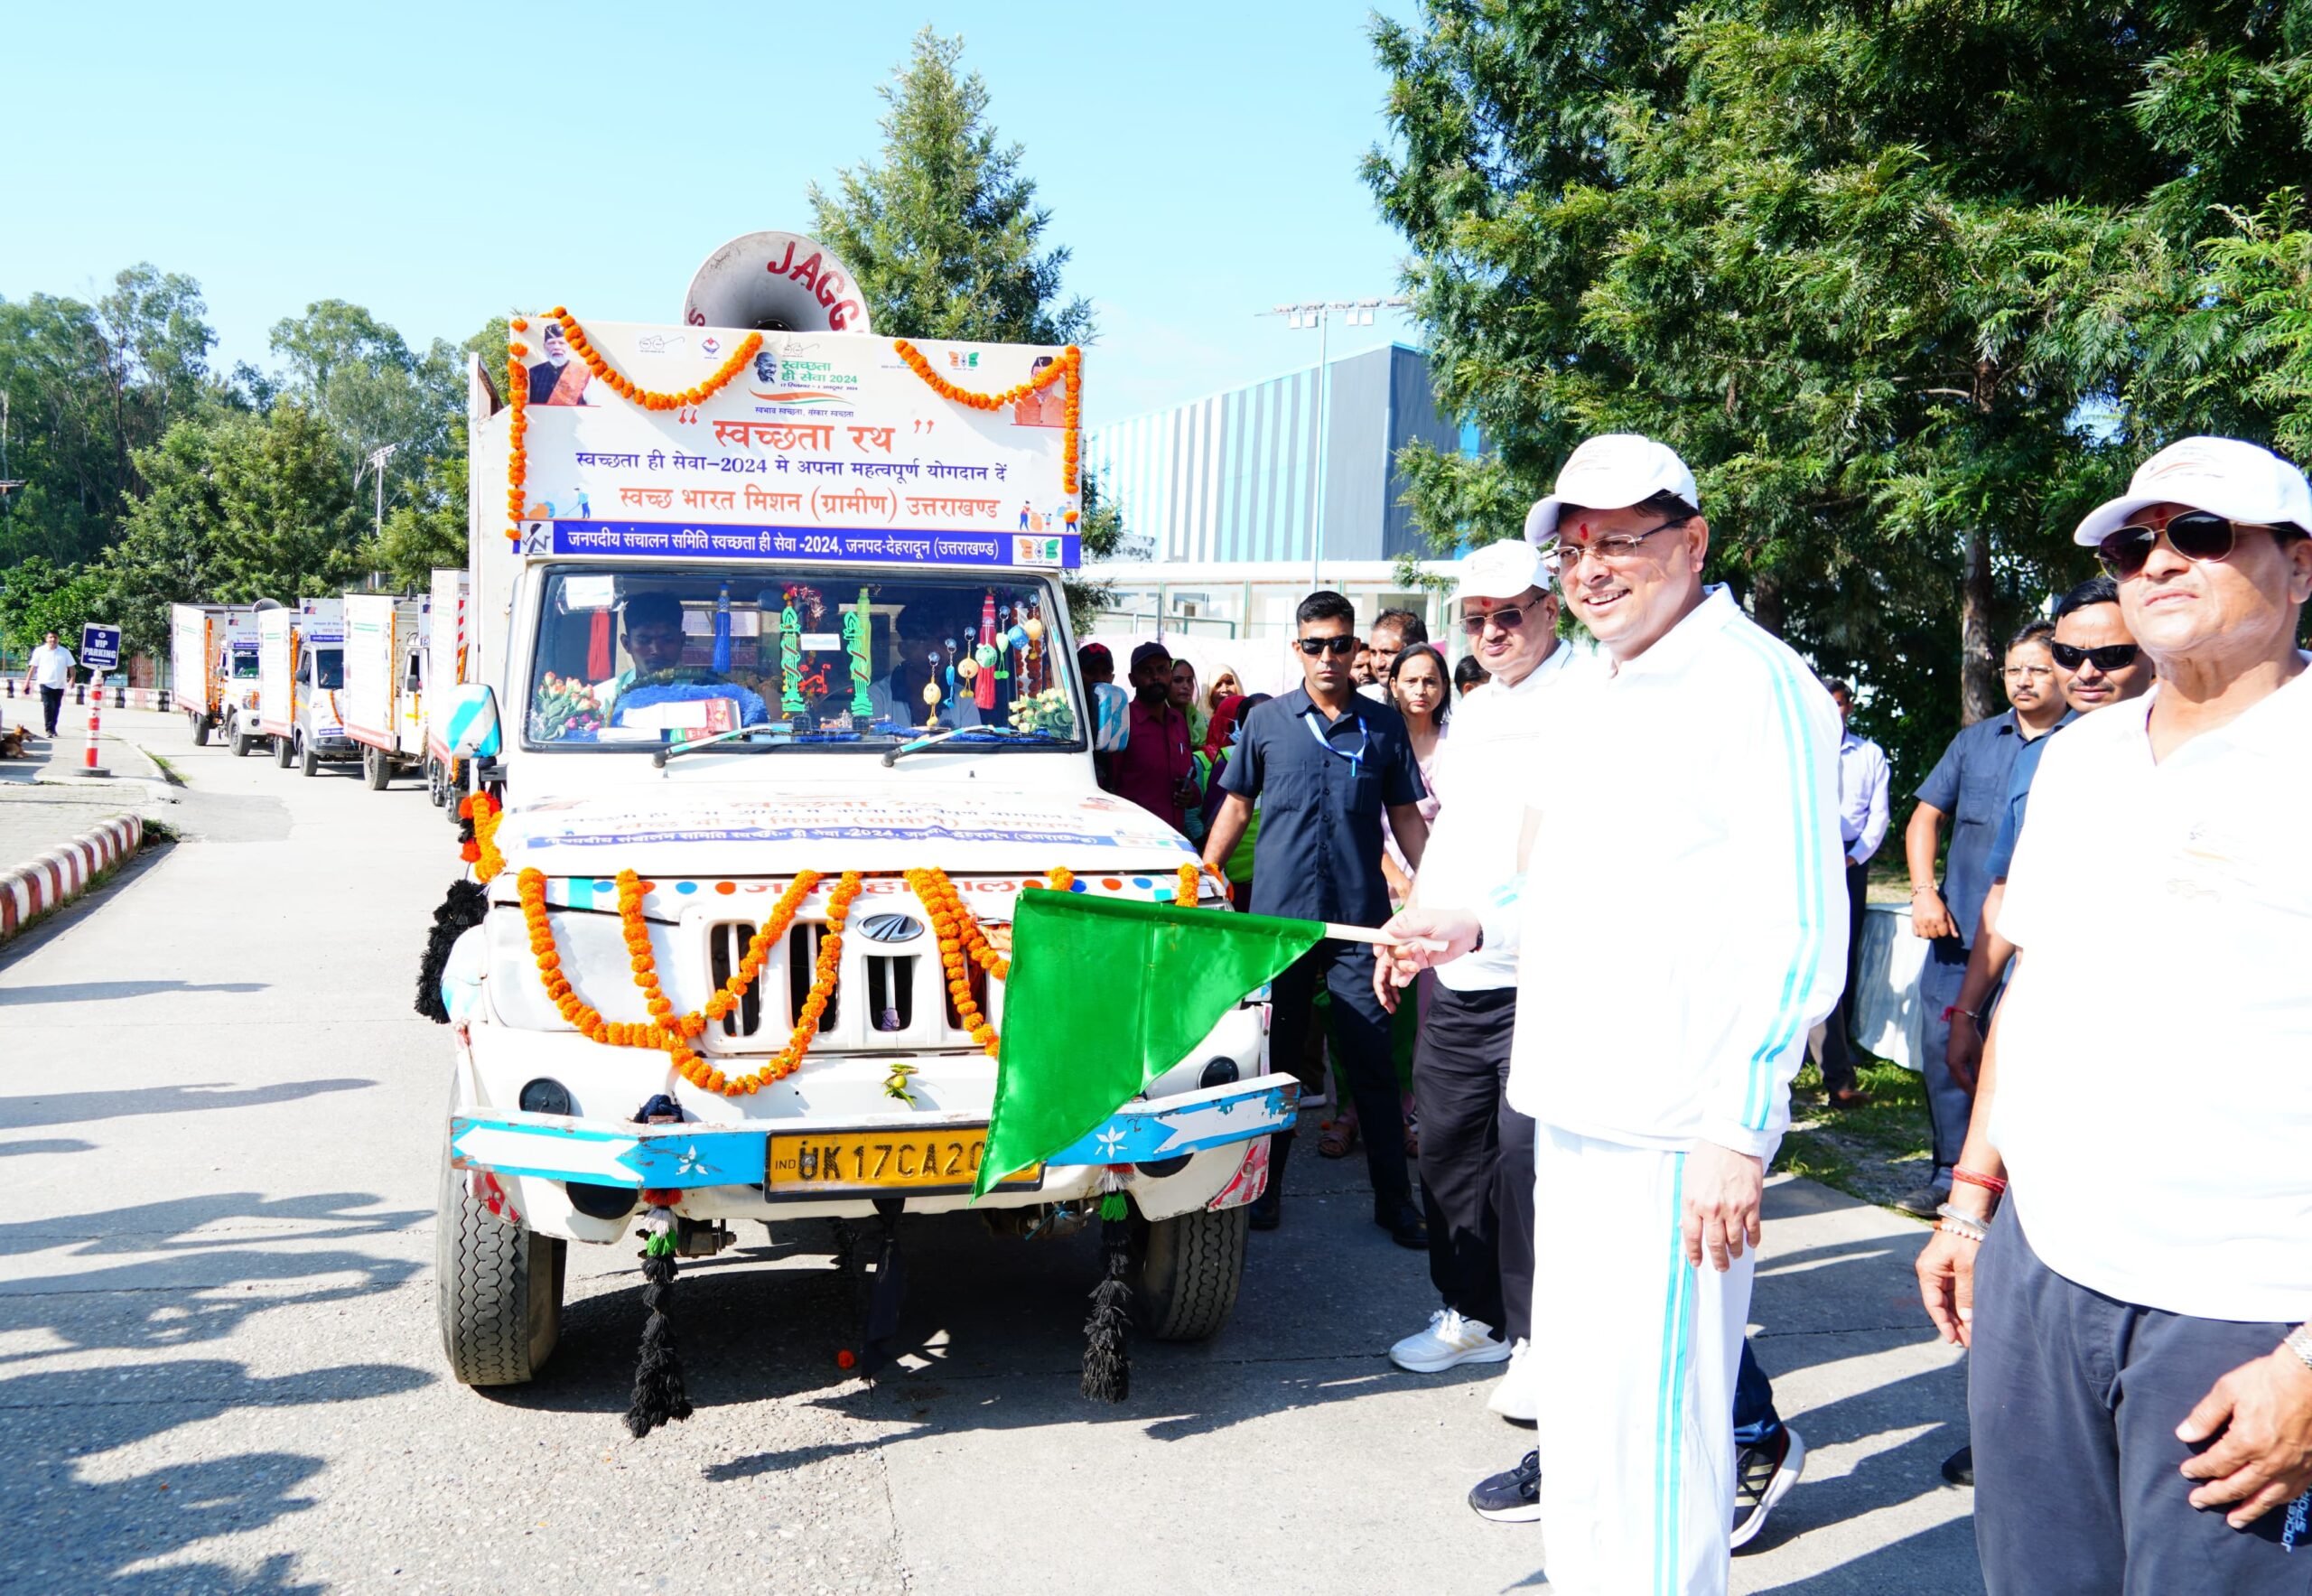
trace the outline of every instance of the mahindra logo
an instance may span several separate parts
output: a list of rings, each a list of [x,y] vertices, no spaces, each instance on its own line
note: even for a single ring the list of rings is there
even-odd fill
[[[881,943],[900,943],[913,939],[922,933],[923,928],[918,921],[905,913],[886,913],[868,917],[862,923],[862,930],[868,938]]]

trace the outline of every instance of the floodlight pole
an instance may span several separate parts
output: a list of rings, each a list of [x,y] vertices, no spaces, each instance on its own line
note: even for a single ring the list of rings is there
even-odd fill
[[[386,464],[400,445],[389,443],[381,446],[369,453],[363,467],[357,470],[356,490],[365,471],[373,471],[376,479],[375,535],[382,540],[383,492]]]
[[[1324,545],[1324,509],[1327,471],[1329,379],[1328,343],[1330,312],[1345,312],[1349,325],[1372,325],[1375,310],[1383,307],[1402,308],[1410,303],[1402,295],[1384,298],[1279,304],[1260,314],[1286,316],[1289,326],[1297,330],[1314,324],[1320,335],[1315,429],[1315,462],[1310,495],[1311,591],[1322,587],[1320,571]]]

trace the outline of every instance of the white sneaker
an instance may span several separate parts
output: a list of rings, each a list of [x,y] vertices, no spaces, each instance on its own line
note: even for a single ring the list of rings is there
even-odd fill
[[[1458,1311],[1443,1308],[1432,1313],[1426,1330],[1394,1344],[1388,1356],[1396,1366],[1413,1372],[1437,1372],[1468,1363],[1501,1362],[1512,1355],[1507,1342],[1495,1338],[1488,1324],[1462,1317]]]
[[[1534,1388],[1535,1372],[1527,1340],[1521,1339],[1514,1344],[1506,1371],[1489,1394],[1487,1404],[1489,1410],[1515,1423],[1530,1424],[1536,1422],[1537,1410]]]

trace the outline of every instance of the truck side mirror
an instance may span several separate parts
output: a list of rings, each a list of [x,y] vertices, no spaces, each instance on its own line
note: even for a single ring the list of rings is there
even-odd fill
[[[499,753],[501,742],[498,707],[494,691],[487,685],[468,683],[452,688],[443,718],[445,742],[454,758],[490,758]]]

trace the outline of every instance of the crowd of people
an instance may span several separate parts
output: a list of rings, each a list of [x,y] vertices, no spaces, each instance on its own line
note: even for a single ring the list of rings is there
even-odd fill
[[[1328,939],[1273,983],[1272,1058],[1322,1094],[1320,1028],[1341,1086],[1324,1152],[1364,1147],[1376,1226],[1427,1255],[1439,1308],[1388,1354],[1409,1371],[1501,1365],[1488,1405],[1536,1433],[1526,1456],[1470,1493],[1487,1518],[1541,1522],[1553,1589],[1713,1591],[1804,1465],[1746,1339],[1764,1179],[1791,1118],[1791,1086],[1818,1034],[1826,1107],[1867,1102],[1852,1028],[1868,873],[1889,830],[1893,777],[1885,751],[1851,729],[1857,686],[1826,681],[1703,574],[1712,537],[1690,471],[1662,443],[1612,434],[1583,443],[1523,529],[1462,559],[1453,600],[1468,648],[1453,666],[1408,611],[1358,620],[1342,594],[1311,593],[1295,614],[1296,689],[1247,696],[1228,671],[1199,696],[1194,668],[1145,640],[1100,710],[1102,780],[1177,826],[1250,911],[1381,929],[1388,945]],[[2105,573],[2053,598],[2005,649],[2006,712],[1963,729],[1917,787],[1902,837],[1912,933],[1929,943],[1919,982],[1933,1165],[1900,1206],[1936,1223],[1916,1268],[1934,1327],[1970,1349],[1970,1440],[1944,1472],[1976,1487],[1977,1547],[1992,1591],[2298,1591],[2307,1576],[2284,1557],[2312,1532],[2312,855],[2299,817],[2312,796],[2312,698],[2297,639],[2312,583],[2312,494],[2298,468],[2251,443],[2189,438],[2157,454],[2076,532]],[[1293,1133],[1276,1136],[1254,1226],[1282,1223]],[[1113,660],[1089,648],[1086,678],[1113,677]]]

